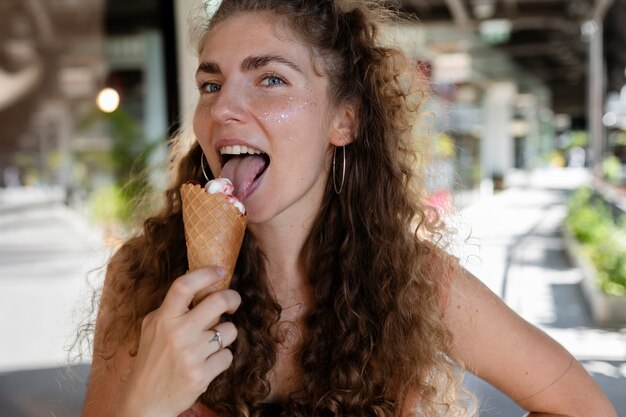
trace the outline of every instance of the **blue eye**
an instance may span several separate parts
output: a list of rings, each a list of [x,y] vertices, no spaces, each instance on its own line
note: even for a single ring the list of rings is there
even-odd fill
[[[272,87],[280,85],[285,84],[285,81],[281,78],[277,76],[272,75],[265,77],[264,81],[267,87]]]
[[[219,84],[208,82],[201,84],[200,87],[201,93],[215,93],[220,91],[221,90],[221,86]]]

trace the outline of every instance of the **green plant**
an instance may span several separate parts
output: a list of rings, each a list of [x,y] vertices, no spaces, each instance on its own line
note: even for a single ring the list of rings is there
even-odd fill
[[[149,177],[149,171],[151,158],[163,143],[162,141],[148,141],[145,137],[140,125],[129,113],[120,108],[111,113],[105,114],[98,112],[90,113],[81,124],[80,129],[87,130],[96,125],[103,124],[109,133],[111,140],[111,147],[110,152],[103,153],[99,152],[84,153],[80,155],[80,161],[105,174],[112,179],[109,185],[95,187],[94,191],[89,199],[90,217],[96,222],[104,225],[117,223],[125,229],[132,228],[141,216],[136,213],[146,207],[143,200],[152,190],[153,185]]]
[[[566,164],[566,160],[562,152],[558,150],[555,150],[550,153],[549,158],[549,162],[550,166],[555,167],[561,168],[565,166]]]
[[[122,219],[128,216],[128,206],[123,194],[118,186],[113,184],[100,187],[92,193],[88,201],[89,215],[90,219],[98,223],[105,224],[109,222],[113,219]]]
[[[610,232],[611,225],[610,214],[607,207],[598,201],[593,201],[593,191],[589,188],[584,187],[578,190],[570,198],[568,202],[568,214],[566,220],[566,224],[573,233],[577,240],[584,244],[603,241]]]
[[[621,181],[621,176],[622,168],[621,163],[618,157],[614,155],[612,155],[605,158],[603,162],[603,171],[604,175],[608,181],[615,184],[619,184]]]
[[[623,131],[618,131],[613,134],[610,139],[613,145],[618,145],[625,146],[626,144],[626,131],[621,130]]]
[[[445,158],[452,158],[456,157],[456,148],[455,143],[453,138],[448,135],[444,133],[440,133],[436,139],[436,152],[440,157]]]
[[[580,147],[585,148],[588,144],[589,140],[588,139],[588,132],[586,131],[577,130],[572,132],[569,147]]]
[[[590,251],[590,257],[593,263],[597,267],[599,283],[603,291],[610,294],[619,295],[626,295],[626,245],[619,233],[612,233],[608,235],[606,240],[598,242],[594,249]]]
[[[626,216],[622,216],[618,221],[614,221],[611,211],[602,199],[594,197],[593,192],[589,187],[578,189],[568,200],[568,212],[565,222],[566,226],[581,244],[585,252],[589,257],[597,271],[599,287],[606,293],[616,295],[626,295]]]

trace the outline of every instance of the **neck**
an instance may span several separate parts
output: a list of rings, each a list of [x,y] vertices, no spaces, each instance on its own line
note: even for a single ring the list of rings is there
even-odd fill
[[[310,233],[314,219],[314,215],[304,220],[300,218],[295,219],[283,218],[261,224],[248,225],[262,252],[265,256],[267,276],[272,290],[278,301],[282,305],[307,290],[309,285],[306,275],[306,271],[301,259],[302,248]]]
[[[270,287],[279,303],[284,306],[297,298],[301,300],[310,298],[310,285],[307,275],[307,271],[302,262],[302,249],[310,234],[322,203],[326,181],[326,177],[322,176],[305,194],[281,212],[262,222],[248,224],[248,229],[253,235],[261,251],[265,257],[267,276]]]

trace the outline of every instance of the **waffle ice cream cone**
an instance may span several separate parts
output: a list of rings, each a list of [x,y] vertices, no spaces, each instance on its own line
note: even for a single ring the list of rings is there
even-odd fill
[[[210,194],[198,184],[183,184],[180,189],[182,202],[183,219],[189,267],[189,271],[208,266],[222,266],[226,271],[225,279],[207,288],[195,297],[193,302],[194,306],[211,292],[229,287],[242,243],[247,222],[247,216],[241,213],[228,199],[223,193]]]

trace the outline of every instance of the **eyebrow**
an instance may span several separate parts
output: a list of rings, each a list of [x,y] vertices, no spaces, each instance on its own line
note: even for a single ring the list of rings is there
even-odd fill
[[[279,63],[285,65],[298,72],[303,73],[302,69],[292,61],[280,55],[262,55],[260,56],[251,56],[244,59],[241,64],[241,70],[245,72],[264,67],[272,63]],[[215,74],[220,74],[221,70],[218,64],[212,61],[206,61],[199,64],[196,74],[200,73]]]
[[[207,62],[201,62],[198,67],[196,74],[201,73],[213,74],[217,74],[221,73],[221,70],[218,64],[214,62],[209,61]]]
[[[303,73],[299,66],[292,61],[282,56],[278,55],[263,55],[259,56],[252,56],[247,58],[242,61],[241,67],[242,71],[248,71],[260,68],[268,65],[272,63],[279,63],[285,65],[298,72]]]

